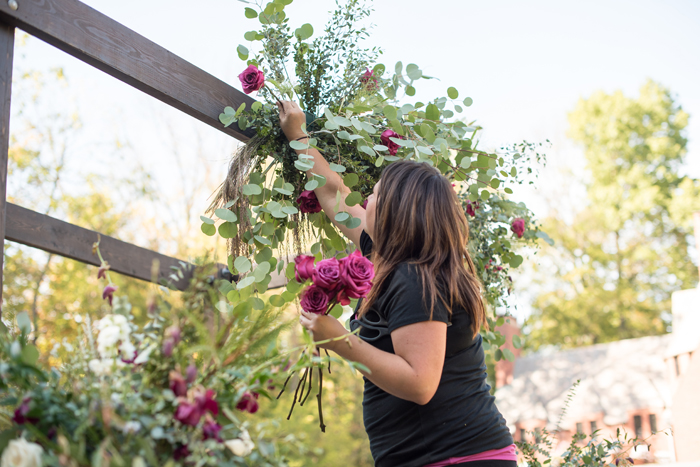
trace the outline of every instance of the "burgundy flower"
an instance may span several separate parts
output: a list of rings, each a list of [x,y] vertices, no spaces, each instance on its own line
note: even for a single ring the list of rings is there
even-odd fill
[[[119,288],[111,283],[104,288],[102,296],[103,300],[106,299],[108,300],[110,306],[112,306],[113,300],[113,296],[114,292]]]
[[[329,302],[329,298],[326,292],[321,288],[315,285],[310,285],[304,292],[300,303],[302,308],[307,312],[318,314],[325,314]]]
[[[215,392],[212,390],[206,390],[203,394],[201,391],[195,395],[195,400],[200,407],[202,407],[203,411],[210,411],[214,416],[218,415],[219,409],[218,403],[214,400]]]
[[[361,206],[362,208],[366,210],[367,207],[368,199],[365,199]]]
[[[332,291],[339,285],[340,277],[340,264],[337,259],[333,258],[319,261],[313,273],[312,279],[314,284],[328,291]]]
[[[174,392],[177,397],[182,397],[186,396],[187,392],[187,384],[185,380],[179,372],[175,371],[170,371],[169,377],[170,389]]]
[[[302,192],[299,196],[296,201],[299,207],[299,210],[303,213],[315,213],[320,212],[322,208],[314,192],[307,190]]]
[[[212,420],[209,419],[204,422],[203,428],[203,435],[204,439],[214,439],[219,442],[223,442],[219,434],[222,428],[219,424]]]
[[[336,299],[341,305],[345,306],[350,305],[351,301],[347,294],[346,290],[342,287],[338,292],[336,298]]]
[[[511,228],[511,230],[516,234],[518,238],[522,238],[523,235],[525,230],[525,223],[524,219],[520,218],[517,218],[512,221]]]
[[[370,70],[367,68],[365,73],[361,76],[360,81],[364,87],[366,87],[368,91],[373,91],[377,90],[379,86],[378,81],[374,74],[373,70]]]
[[[179,404],[174,415],[174,418],[184,424],[192,426],[196,426],[199,422],[204,412],[202,408],[198,404],[183,400]]]
[[[134,364],[135,361],[138,356],[138,350],[134,350],[134,351],[133,355],[131,359],[126,359],[123,355],[120,357],[122,362],[128,364]],[[120,350],[120,354],[121,356],[121,352]]]
[[[188,448],[187,445],[179,445],[173,452],[173,459],[176,460],[181,460],[188,457],[191,453]]]
[[[265,81],[264,74],[254,65],[249,65],[238,77],[242,84],[243,90],[247,95],[254,91],[257,91],[263,87]]]
[[[297,282],[302,283],[312,278],[314,271],[314,264],[315,258],[312,256],[304,255],[300,255],[295,258],[295,277]]]
[[[260,394],[253,392],[245,392],[242,397],[240,401],[237,403],[236,408],[242,411],[246,411],[252,414],[257,413],[259,406],[257,400]]]
[[[173,340],[175,344],[179,343],[181,339],[181,331],[178,325],[172,325],[165,329],[165,336],[172,339]]]
[[[30,411],[30,407],[31,397],[25,397],[19,407],[15,411],[12,419],[15,423],[19,424],[23,424],[27,423],[34,424],[38,423],[39,418],[33,417],[27,417]]]
[[[476,202],[472,203],[471,201],[467,201],[467,206],[466,210],[467,214],[468,214],[473,217],[476,215],[476,210],[480,208],[478,202]]]
[[[110,269],[110,266],[105,262],[103,262],[99,268],[98,271],[98,276],[97,274],[98,279],[106,278],[106,271]]]
[[[352,254],[340,261],[341,265],[340,274],[345,293],[348,298],[357,298],[366,297],[372,286],[371,282],[374,277],[374,268],[372,263],[366,258],[362,256],[359,250],[355,250]]]
[[[196,380],[197,374],[197,367],[193,364],[191,364],[187,367],[186,372],[186,382],[190,384],[191,384]]]
[[[399,151],[400,146],[391,140],[390,138],[404,139],[404,138],[391,129],[387,129],[381,134],[380,139],[383,145],[388,147],[389,152],[393,157]]]
[[[162,352],[164,356],[168,358],[172,356],[175,345],[175,343],[172,338],[167,338],[163,340],[162,348]]]

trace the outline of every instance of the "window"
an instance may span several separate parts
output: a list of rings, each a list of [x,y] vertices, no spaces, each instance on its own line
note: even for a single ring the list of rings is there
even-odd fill
[[[642,417],[639,415],[635,415],[634,418],[634,424],[635,436],[640,439],[643,435],[642,430]]]
[[[521,442],[525,442],[526,440],[526,430],[522,428],[519,430],[520,434],[520,440]]]
[[[583,424],[581,423],[576,423],[576,432],[579,433],[583,433]]]
[[[590,430],[591,434],[595,433],[598,430],[597,423],[596,421],[591,421],[590,424]]]
[[[652,433],[656,433],[657,431],[656,415],[655,414],[651,414],[650,413],[649,418],[650,429]]]

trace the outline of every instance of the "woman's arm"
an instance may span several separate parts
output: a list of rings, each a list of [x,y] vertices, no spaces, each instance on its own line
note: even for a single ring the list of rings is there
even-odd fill
[[[401,327],[392,332],[391,336],[395,354],[383,351],[363,341],[354,335],[348,337],[349,343],[344,340],[336,341],[320,346],[334,351],[343,358],[360,363],[367,367],[371,373],[361,373],[383,390],[399,398],[423,405],[430,401],[438,388],[444,363],[446,343],[446,324],[439,321],[426,321]],[[312,333],[316,342],[345,335],[347,331],[338,320],[330,316],[323,316],[302,312],[300,323]]]
[[[355,244],[359,246],[361,232],[365,229],[366,224],[365,217],[365,211],[360,205],[350,206],[345,205],[345,199],[351,190],[344,185],[341,177],[336,172],[332,171],[329,164],[323,156],[313,147],[306,150],[296,150],[297,154],[308,154],[314,158],[314,166],[306,173],[311,177],[313,173],[323,176],[326,180],[326,184],[315,189],[314,191],[325,213],[341,231],[347,237]],[[301,128],[306,121],[305,114],[296,103],[287,101],[277,102],[280,113],[280,125],[289,141],[297,140],[306,137]],[[339,211],[345,211],[362,221],[357,228],[351,229],[336,222],[335,217],[336,195],[339,190],[341,194],[341,198]]]

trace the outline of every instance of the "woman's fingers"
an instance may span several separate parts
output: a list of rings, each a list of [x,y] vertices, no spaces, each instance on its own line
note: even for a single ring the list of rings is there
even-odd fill
[[[276,103],[280,113],[280,115],[283,115],[285,112],[284,107],[281,101],[277,101]]]

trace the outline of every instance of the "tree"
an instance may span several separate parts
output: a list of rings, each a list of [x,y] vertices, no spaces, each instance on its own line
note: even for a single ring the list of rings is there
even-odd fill
[[[638,99],[626,97],[620,91],[610,94],[598,91],[587,99],[581,99],[569,117],[571,138],[583,145],[589,177],[585,183],[586,199],[570,212],[555,212],[543,222],[543,228],[555,241],[555,245],[544,249],[542,263],[537,269],[542,292],[534,300],[533,313],[528,320],[531,345],[535,347],[547,344],[571,347],[665,333],[670,323],[670,296],[673,291],[693,286],[697,281],[697,269],[690,260],[688,248],[692,232],[687,207],[698,204],[698,182],[681,175],[687,142],[684,132],[689,117],[675,101],[669,90],[651,80],[642,86]],[[561,219],[572,217],[569,223]]]

